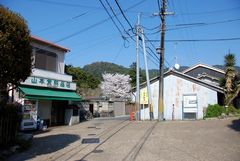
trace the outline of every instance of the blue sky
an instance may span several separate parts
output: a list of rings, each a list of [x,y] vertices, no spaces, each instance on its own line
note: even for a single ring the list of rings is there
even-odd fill
[[[95,26],[89,29],[89,27],[109,17],[98,0],[37,0],[1,0],[1,4],[22,15],[28,23],[31,34],[71,49],[71,52],[67,54],[65,60],[66,64],[70,64],[82,67],[87,64],[98,61],[103,61],[112,62],[127,67],[136,60],[135,42],[128,38],[124,41],[111,20],[109,20],[104,23]],[[167,16],[167,29],[174,29],[188,25],[189,27],[175,30],[168,30],[166,33],[166,40],[179,39],[220,39],[240,37],[240,0],[168,0],[168,11],[174,11],[175,15],[171,16]],[[227,54],[229,50],[237,56],[237,65],[240,65],[240,40],[236,41],[204,42],[166,42],[165,63],[167,67],[174,65],[176,60],[181,65],[193,65],[199,62],[212,65],[219,64],[223,64],[223,57]],[[159,40],[160,34],[157,28],[153,30],[147,30],[155,27],[159,25],[160,21],[159,17],[154,17],[150,15],[158,10],[157,0],[147,0],[124,13],[133,27],[135,26],[138,12],[142,12],[141,25],[145,28],[144,31],[149,39]],[[117,14],[119,19],[127,31],[130,27],[121,14],[114,0],[109,0],[109,2]],[[123,10],[141,1],[142,0],[118,0]],[[151,58],[149,65],[150,68],[158,68],[157,61]],[[114,19],[121,30],[123,36],[129,37],[124,31],[118,22]],[[111,12],[105,0],[102,0],[110,13]],[[159,42],[152,42],[155,47],[159,47]],[[155,51],[152,45],[148,42],[146,45]],[[143,68],[143,55],[141,55],[141,65]],[[206,24],[201,26],[197,23]],[[129,31],[130,36],[134,34]],[[188,24],[195,24],[193,27]]]

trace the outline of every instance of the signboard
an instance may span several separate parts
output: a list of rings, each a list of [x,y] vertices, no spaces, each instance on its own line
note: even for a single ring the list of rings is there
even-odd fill
[[[53,79],[49,78],[45,78],[33,76],[31,76],[27,78],[22,84],[30,85],[35,86],[45,87],[54,88],[66,89],[75,90],[76,88],[76,84],[72,82],[68,82],[66,81]]]
[[[187,95],[183,96],[183,107],[197,107],[197,96],[195,95]]]
[[[147,88],[144,88],[139,91],[141,91],[140,94],[140,104],[148,104],[148,97]]]

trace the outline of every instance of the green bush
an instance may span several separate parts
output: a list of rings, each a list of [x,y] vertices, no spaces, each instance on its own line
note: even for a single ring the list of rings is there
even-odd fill
[[[221,114],[226,112],[225,108],[224,107],[217,104],[213,105],[208,105],[206,112],[206,117],[209,117],[207,118],[212,117],[216,117],[221,116]]]

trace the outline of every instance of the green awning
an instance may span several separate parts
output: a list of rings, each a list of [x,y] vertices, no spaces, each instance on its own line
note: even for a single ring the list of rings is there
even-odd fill
[[[76,92],[70,91],[66,91],[53,89],[45,88],[47,89],[42,88],[26,87],[20,86],[22,87],[19,87],[22,92],[24,93],[25,97],[25,98],[32,99],[52,100],[64,100],[79,101],[81,100],[80,96],[75,93]]]

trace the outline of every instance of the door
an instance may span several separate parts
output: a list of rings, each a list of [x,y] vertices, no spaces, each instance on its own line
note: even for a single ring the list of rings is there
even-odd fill
[[[53,100],[52,103],[51,118],[51,125],[64,125],[65,109],[68,105],[68,101],[57,101]]]
[[[197,119],[198,104],[197,99],[197,95],[195,94],[190,94],[188,95],[183,95],[183,110],[182,108],[183,114],[183,119]]]
[[[93,115],[94,107],[93,109],[93,104],[89,104],[89,110]]]

